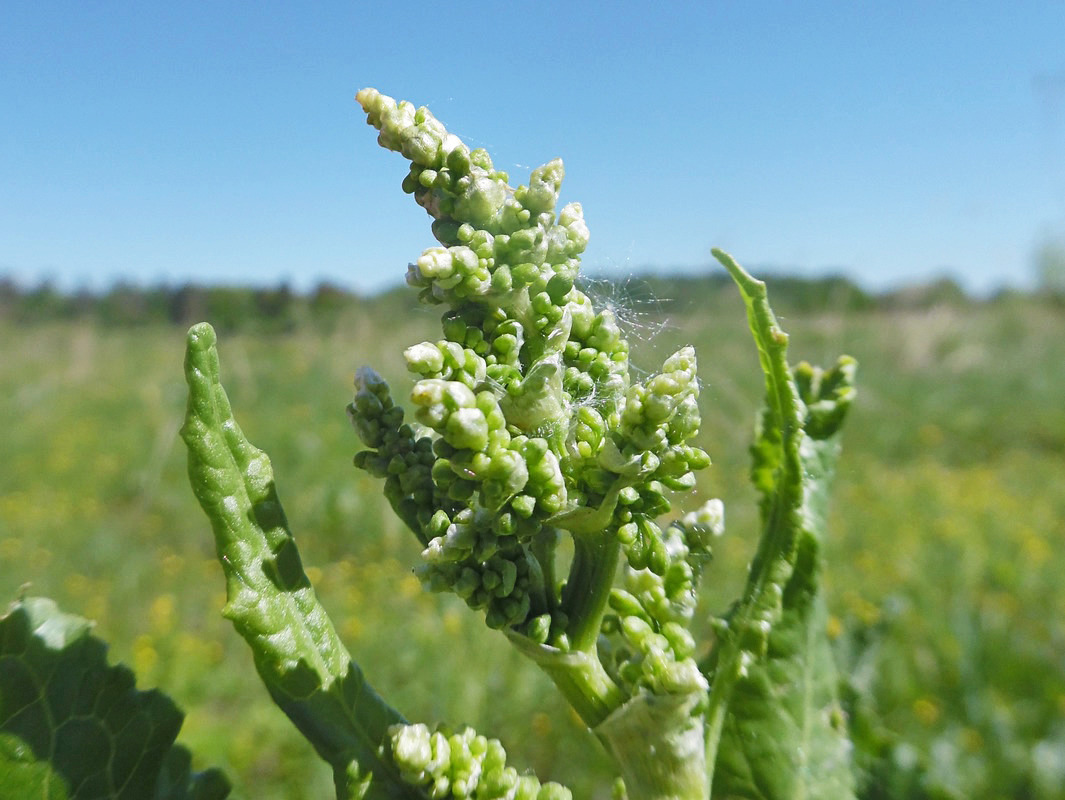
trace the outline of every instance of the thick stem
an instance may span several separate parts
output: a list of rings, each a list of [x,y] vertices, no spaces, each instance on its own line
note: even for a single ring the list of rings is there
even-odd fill
[[[556,563],[556,552],[561,533],[558,529],[545,527],[535,538],[531,545],[532,554],[540,568],[541,576],[531,607],[531,616],[545,613],[554,614],[558,609],[559,600],[557,592]]]
[[[627,700],[627,696],[608,674],[594,652],[565,651],[546,645],[541,645],[509,629],[506,634],[516,648],[532,660],[549,676],[569,703],[588,727],[593,729],[609,716]]]
[[[705,702],[705,691],[687,693],[657,695],[641,692],[616,711],[594,731],[607,748],[621,769],[629,800],[708,800],[710,784],[705,759],[704,737],[705,723],[699,710]]]
[[[600,634],[602,620],[607,607],[611,589],[615,580],[620,552],[620,543],[616,536],[598,531],[592,535],[574,535],[574,555],[569,574],[562,596],[562,609],[568,616],[567,635],[572,650],[593,653]]]

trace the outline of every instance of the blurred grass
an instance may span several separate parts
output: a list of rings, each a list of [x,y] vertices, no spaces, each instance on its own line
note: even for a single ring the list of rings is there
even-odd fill
[[[1065,313],[1035,298],[1007,297],[995,302],[854,310],[777,305],[793,343],[792,358],[827,363],[844,351],[860,359],[859,400],[847,425],[828,548],[831,625],[845,668],[856,735],[870,753],[868,797],[1065,798],[1065,377]],[[208,527],[186,484],[183,449],[175,436],[184,411],[183,331],[170,326],[112,327],[73,321],[19,326],[0,322],[0,597],[13,598],[24,584],[97,621],[97,632],[112,643],[112,657],[136,668],[141,686],[161,686],[189,713],[181,736],[203,765],[220,765],[234,778],[237,798],[330,797],[331,780],[254,679],[246,648],[219,615],[225,592]],[[354,369],[371,363],[403,394],[402,348],[418,340],[439,338],[436,313],[390,302],[341,314],[329,330],[304,324],[287,333],[221,335],[223,379],[248,438],[269,452],[306,567],[350,649],[376,687],[410,719],[469,723],[503,740],[518,765],[572,785],[579,796],[607,796],[606,759],[541,676],[454,598],[428,595],[410,573],[419,551],[382,501],[375,481],[350,466],[359,444],[344,415]],[[716,495],[726,500],[728,528],[706,580],[705,615],[722,611],[741,586],[758,527],[745,454],[762,382],[738,297],[716,290],[643,311],[633,321],[637,366],[649,372],[679,345],[696,344],[704,386],[702,443],[715,459],[691,504]]]

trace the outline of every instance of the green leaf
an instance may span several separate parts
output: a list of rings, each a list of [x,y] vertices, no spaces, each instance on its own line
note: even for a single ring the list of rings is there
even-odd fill
[[[7,796],[18,797],[33,797],[45,800],[68,800],[69,796],[65,782],[53,769],[47,761],[38,760],[30,748],[17,737],[9,734],[0,734],[0,788]]]
[[[766,379],[766,403],[753,449],[752,479],[761,496],[763,530],[744,594],[719,626],[719,640],[706,669],[712,681],[707,749],[713,775],[712,797],[769,800],[855,797],[849,743],[838,701],[836,673],[826,633],[826,615],[820,582],[827,493],[838,451],[838,431],[853,396],[854,360],[844,358],[827,374],[803,364],[793,372],[787,366],[787,335],[780,329],[768,303],[764,284],[749,275],[725,253],[714,251],[741,289]]]
[[[181,711],[162,692],[136,690],[133,673],[124,666],[108,666],[105,643],[90,635],[91,622],[62,612],[47,598],[26,598],[14,603],[0,622],[0,796],[69,800],[81,798],[111,798],[126,800],[219,800],[229,795],[229,782],[216,770],[190,773],[190,757],[186,749],[174,744],[183,719]]]
[[[793,571],[781,597],[781,613],[769,636],[766,657],[752,664],[735,684],[724,725],[715,772],[714,797],[777,800],[781,798],[846,798],[854,796],[850,745],[837,694],[837,673],[826,632],[827,615],[820,583],[821,561],[819,556],[821,524],[810,525],[799,533]],[[808,488],[807,521],[823,523],[823,516],[812,507],[829,481],[837,450],[835,441],[819,442],[806,438],[802,452],[804,482]]]
[[[188,407],[182,435],[189,449],[189,473],[194,493],[212,523],[218,557],[226,577],[228,601],[223,612],[250,646],[258,672],[271,696],[334,771],[338,797],[392,798],[421,796],[401,781],[392,762],[380,754],[389,727],[405,720],[374,692],[344,647],[303,570],[300,557],[277,494],[269,457],[249,443],[234,419],[226,393],[220,382],[215,332],[206,322],[190,329],[187,338],[185,370],[189,390]]]

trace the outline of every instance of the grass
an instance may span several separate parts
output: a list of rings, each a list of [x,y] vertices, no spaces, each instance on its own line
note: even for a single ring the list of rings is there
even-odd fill
[[[860,359],[859,401],[847,426],[828,551],[831,625],[846,673],[853,725],[872,776],[866,797],[1062,798],[1065,778],[1065,502],[1065,314],[1033,298],[1008,298],[992,303],[946,303],[923,308],[812,311],[778,306],[798,357],[824,363],[845,351]],[[13,598],[23,584],[92,619],[112,645],[112,657],[135,666],[141,686],[162,686],[189,712],[182,737],[204,765],[220,765],[234,778],[237,798],[329,797],[331,780],[256,683],[245,647],[219,616],[224,588],[207,525],[187,486],[177,429],[183,414],[182,331],[165,325],[126,329],[67,322],[18,326],[0,322],[0,423],[5,433],[0,478],[0,597]],[[438,335],[434,312],[389,307],[342,315],[328,333],[304,325],[287,334],[222,335],[223,375],[238,419],[251,439],[270,454],[307,569],[349,647],[375,685],[412,720],[466,722],[502,739],[518,763],[573,786],[580,796],[606,796],[605,757],[571,758],[589,740],[548,683],[454,598],[426,594],[411,573],[419,548],[392,517],[373,480],[350,465],[359,444],[344,415],[355,367],[372,363],[403,393],[402,347]],[[702,443],[715,459],[697,499],[720,495],[726,502],[729,526],[706,580],[706,613],[720,612],[740,587],[755,538],[754,497],[746,482],[746,451],[761,379],[738,299],[727,290],[669,305],[668,319],[651,309],[634,329],[658,331],[638,347],[634,363],[649,371],[680,344],[696,344],[704,383]]]

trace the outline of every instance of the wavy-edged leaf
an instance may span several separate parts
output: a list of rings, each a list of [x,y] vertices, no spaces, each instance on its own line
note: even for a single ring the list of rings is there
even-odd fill
[[[761,495],[763,531],[743,595],[719,626],[719,641],[706,668],[712,680],[707,743],[713,797],[770,800],[831,797],[845,800],[854,796],[849,742],[836,694],[836,673],[827,639],[824,604],[820,588],[820,548],[824,535],[827,492],[838,450],[838,431],[853,396],[854,361],[845,357],[827,374],[803,364],[792,373],[787,364],[787,337],[777,323],[767,299],[765,287],[723,252],[713,251],[735,280],[745,301],[766,380],[766,405],[754,443],[752,478]]]
[[[181,433],[189,449],[189,473],[194,493],[212,524],[218,556],[227,580],[227,603],[223,612],[250,646],[258,672],[274,700],[333,769],[338,797],[413,798],[421,795],[400,780],[392,762],[380,753],[389,726],[405,720],[376,694],[346,650],[306,576],[275,487],[272,468],[267,456],[248,442],[233,417],[228,398],[220,382],[215,332],[204,322],[191,328],[187,336],[185,370],[189,391],[186,419]]]
[[[90,634],[91,622],[59,610],[55,602],[46,598],[25,598],[15,603],[0,621],[0,797],[33,797],[45,800],[76,800],[83,798],[130,800],[221,800],[229,795],[229,783],[216,769],[192,774],[188,750],[174,743],[184,716],[168,697],[157,691],[137,691],[133,674],[127,667],[107,665],[105,643]]]

